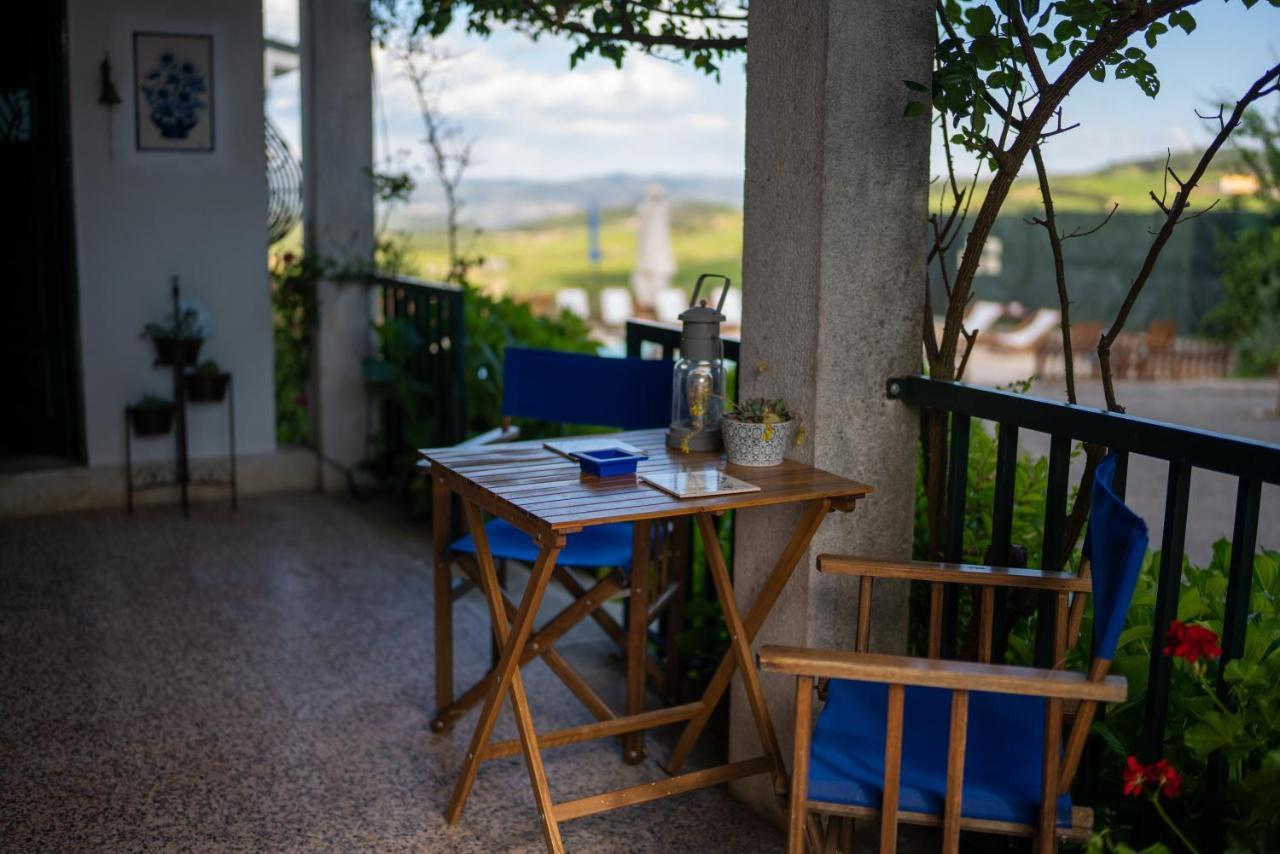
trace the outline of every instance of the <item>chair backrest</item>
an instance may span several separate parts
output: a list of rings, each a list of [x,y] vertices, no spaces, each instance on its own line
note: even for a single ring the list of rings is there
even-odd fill
[[[1177,331],[1177,324],[1175,320],[1169,319],[1155,319],[1148,324],[1146,335],[1146,342],[1148,350],[1152,352],[1163,352],[1171,349],[1176,345]]]
[[[1113,658],[1148,546],[1148,532],[1146,524],[1114,493],[1113,486],[1116,464],[1116,457],[1111,453],[1096,468],[1092,490],[1090,518],[1082,555],[1091,561],[1091,579],[1094,613],[1094,658],[1109,660]]]
[[[503,416],[529,418],[562,423],[614,427],[624,429],[641,429],[667,426],[671,415],[672,364],[664,360],[647,360],[635,358],[610,358],[542,349],[509,348],[504,352]]]

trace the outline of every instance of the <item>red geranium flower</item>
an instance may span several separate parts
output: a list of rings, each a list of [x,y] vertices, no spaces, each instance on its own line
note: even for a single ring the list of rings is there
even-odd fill
[[[1165,797],[1176,798],[1182,793],[1183,777],[1166,759],[1162,759],[1147,768],[1147,772],[1153,780],[1156,786]]]
[[[1144,792],[1145,786],[1148,780],[1148,768],[1137,760],[1136,756],[1132,755],[1128,757],[1126,765],[1122,773],[1124,784],[1123,792],[1125,796],[1140,797]]]
[[[1222,652],[1218,635],[1210,629],[1197,625],[1189,625],[1176,620],[1171,622],[1167,637],[1170,643],[1164,647],[1164,653],[1187,661],[1195,665],[1201,658],[1208,659],[1218,658]]]
[[[1154,763],[1144,764],[1138,761],[1137,757],[1130,755],[1127,760],[1126,765],[1122,772],[1124,786],[1123,790],[1124,796],[1139,797],[1149,792],[1158,793],[1169,798],[1175,798],[1181,795],[1184,778],[1167,759],[1161,759]]]

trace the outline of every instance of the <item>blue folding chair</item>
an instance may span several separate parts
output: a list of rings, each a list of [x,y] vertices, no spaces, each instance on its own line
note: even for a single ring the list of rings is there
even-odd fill
[[[569,424],[638,429],[665,427],[670,418],[671,366],[666,361],[629,358],[609,358],[539,349],[509,348],[504,352],[503,425],[463,445],[478,445],[512,441],[520,431],[510,423],[512,418],[525,418]],[[625,629],[600,605],[619,595],[630,595],[634,528],[630,522],[589,527],[568,537],[553,576],[576,600],[533,634],[528,647],[537,651],[587,707],[603,718],[608,710],[552,648],[554,640],[590,615],[625,653],[629,631],[646,635],[650,624],[669,612],[667,655],[670,664],[675,654],[673,639],[680,603],[679,582],[662,577],[657,580],[664,589],[642,621],[629,620]],[[484,530],[504,587],[507,560],[533,564],[539,552],[529,535],[502,519],[487,521]],[[440,732],[484,697],[488,680],[483,680],[454,700],[450,689],[438,695],[438,709],[432,728]],[[478,584],[474,539],[468,533],[449,544],[447,559],[458,564],[469,579],[455,596]],[[663,548],[666,530],[662,524],[651,525],[657,540],[649,549],[666,576],[672,569]],[[664,671],[646,657],[644,664],[648,678],[662,694],[675,666]],[[572,569],[597,570],[602,567],[613,571],[589,588],[571,573]],[[639,761],[644,751],[641,745],[628,760]],[[628,696],[628,705],[641,699]]]
[[[855,818],[879,818],[882,853],[895,851],[898,822],[942,827],[944,852],[958,852],[961,829],[1034,837],[1037,851],[1054,852],[1060,840],[1087,841],[1092,830],[1092,811],[1072,805],[1069,793],[1098,703],[1125,699],[1125,679],[1107,675],[1148,545],[1147,526],[1113,492],[1115,457],[1109,456],[1097,467],[1092,492],[1092,510],[1083,553],[1091,569],[1078,576],[1067,573],[828,556],[819,557],[819,570],[861,578],[856,651],[852,653],[768,646],[759,653],[763,669],[797,675],[795,749],[790,798],[789,851],[819,850],[822,838],[849,852]],[[870,598],[875,578],[961,584],[980,589],[980,663],[868,654]],[[1030,589],[1055,596],[1055,670],[989,664],[995,592],[997,587]],[[1094,608],[1094,657],[1087,675],[1061,670],[1066,653],[1069,597],[1092,593]],[[825,704],[813,724],[812,708],[815,680],[829,680]],[[1063,701],[1079,702],[1065,744],[1063,737]]]

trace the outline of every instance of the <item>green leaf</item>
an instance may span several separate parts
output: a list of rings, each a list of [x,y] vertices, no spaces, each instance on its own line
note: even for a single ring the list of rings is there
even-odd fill
[[[1089,75],[1095,80],[1100,82],[1105,80],[1106,76],[1106,69],[1104,65],[1100,64],[1090,70]]]
[[[903,80],[904,83],[908,89],[918,92],[928,92],[929,88],[923,84],[912,80]]]
[[[914,117],[923,115],[925,106],[924,103],[917,101],[910,101],[904,106],[903,117]]]
[[[1205,722],[1199,722],[1190,726],[1184,733],[1184,742],[1189,749],[1198,756],[1205,757],[1224,746],[1229,741],[1219,732]]]
[[[993,29],[995,22],[995,15],[991,8],[985,5],[972,8],[968,13],[968,32],[976,38],[989,32]]]
[[[1158,21],[1151,24],[1147,29],[1145,33],[1145,40],[1149,47],[1153,48],[1156,46],[1158,36],[1164,34],[1169,29],[1166,25]]]
[[[1280,567],[1274,558],[1265,553],[1260,553],[1255,556],[1254,563],[1254,574],[1256,582],[1267,592],[1276,592],[1277,577],[1280,573]]]
[[[975,63],[981,70],[989,70],[995,68],[999,61],[999,46],[997,40],[990,36],[983,36],[973,40],[972,51]]]
[[[1192,751],[1203,757],[1216,750],[1229,747],[1244,734],[1244,721],[1239,714],[1227,715],[1215,710],[1204,713],[1200,721],[1188,728],[1184,736],[1185,742]]]
[[[1024,17],[1029,18],[1033,17],[1038,13],[1040,6],[1039,0],[1021,0],[1021,7]]]
[[[1188,11],[1183,9],[1170,14],[1169,19],[1170,24],[1182,28],[1186,34],[1190,34],[1195,30],[1197,25],[1193,15]]]
[[[1080,30],[1077,24],[1073,21],[1069,19],[1064,19],[1057,24],[1054,29],[1054,38],[1061,43],[1069,40],[1079,34]]]
[[[1122,743],[1118,736],[1114,731],[1107,723],[1099,721],[1092,724],[1090,732],[1097,735],[1102,738],[1109,750],[1119,757],[1123,758],[1127,757],[1130,753],[1129,749]]]

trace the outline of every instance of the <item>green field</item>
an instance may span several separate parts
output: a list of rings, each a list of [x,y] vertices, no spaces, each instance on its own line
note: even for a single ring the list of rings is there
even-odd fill
[[[462,241],[466,255],[483,257],[483,263],[472,271],[473,282],[493,292],[527,298],[566,287],[583,287],[593,294],[607,286],[627,286],[635,257],[635,219],[630,211],[605,212],[601,229],[602,262],[596,268],[587,261],[586,216],[560,217],[524,226],[469,235]],[[729,275],[737,284],[741,278],[742,214],[736,209],[706,205],[687,205],[674,208],[672,227],[674,248],[679,270],[675,284],[690,288],[700,273],[708,272]],[[1159,212],[1147,193],[1161,193],[1164,159],[1118,165],[1089,175],[1056,176],[1052,181],[1056,208],[1060,213],[1103,214],[1116,202],[1121,213],[1154,214]],[[401,235],[408,264],[416,274],[429,279],[443,278],[448,269],[443,232],[421,232]],[[1016,182],[1004,207],[1003,215],[1023,217],[1042,211],[1038,187],[1034,180],[1022,179]],[[1227,168],[1210,169],[1193,198],[1193,213],[1216,199],[1218,181]],[[1180,155],[1173,158],[1173,169],[1184,178],[1192,171],[1192,156]],[[1249,211],[1258,207],[1252,200],[1222,200],[1220,211],[1234,203]],[[971,214],[975,213],[987,188],[979,184]],[[940,185],[936,182],[930,194],[936,209]],[[1223,153],[1221,161],[1233,166],[1231,153]]]
[[[628,286],[635,259],[635,217],[623,212],[606,212],[601,220],[601,262],[596,266],[588,262],[586,217],[560,218],[523,227],[482,233],[463,239],[465,255],[483,257],[483,263],[472,271],[471,280],[492,292],[520,296],[550,293],[562,287],[583,287],[593,294],[605,286]],[[672,219],[673,246],[679,269],[675,283],[691,287],[699,274],[706,272],[724,274],[739,282],[741,277],[742,213],[729,209],[699,205],[675,208]],[[447,273],[447,257],[443,233],[420,233],[403,236],[408,264],[424,278],[439,279]]]

